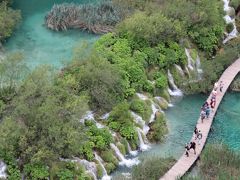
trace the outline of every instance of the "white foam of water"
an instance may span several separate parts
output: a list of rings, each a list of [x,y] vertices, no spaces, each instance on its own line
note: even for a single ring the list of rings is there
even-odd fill
[[[131,111],[131,115],[132,115],[134,119],[137,124],[141,125],[141,126],[143,130],[145,135],[147,134],[150,128],[149,127],[146,123],[142,118],[142,117]]]
[[[140,145],[140,149],[141,151],[145,151],[149,149],[151,147],[149,145],[145,144],[144,140],[143,139],[142,135],[144,135],[142,130],[139,128],[137,128],[137,131]],[[146,140],[146,137],[145,138]]]
[[[193,61],[192,57],[191,57],[189,49],[185,48],[185,53],[187,57],[188,65],[187,65],[190,70],[194,70],[193,64],[192,66]]]
[[[122,173],[123,176],[127,179],[133,179],[131,177],[131,173]]]
[[[201,80],[202,78],[203,71],[201,67],[201,63],[200,58],[201,57],[197,56],[196,63],[196,67],[198,75],[198,79]]]
[[[143,94],[137,93],[135,94],[142,100],[147,100],[149,98]]]
[[[181,76],[184,76],[184,72],[182,68],[180,68],[182,67],[176,64],[174,64],[175,68],[177,69]]]
[[[101,119],[105,120],[109,118],[110,113],[107,113],[102,116],[101,115]]]
[[[155,121],[155,117],[156,113],[158,110],[155,104],[155,103],[152,102],[151,106],[152,110],[152,113],[150,118],[149,123],[151,123]]]
[[[130,167],[138,164],[141,162],[137,159],[139,158],[130,159],[126,159],[122,153],[120,151],[117,146],[112,143],[110,145],[111,147],[114,151],[116,155],[120,161],[119,165],[120,163],[120,165],[124,165],[128,167]]]
[[[3,178],[1,179],[6,179],[7,177],[6,171],[7,167],[5,163],[1,161],[0,162],[0,179]]]
[[[172,89],[168,88],[168,91],[171,96],[182,96],[183,94],[181,90],[179,89],[178,88],[175,83],[172,75],[169,69],[168,71],[168,76],[169,86],[170,84],[171,88]]]
[[[174,107],[174,106],[171,102],[170,104],[169,102],[168,107]]]
[[[107,173],[107,172],[103,164],[103,161],[100,156],[99,157],[95,151],[94,156],[95,154],[95,158],[99,163],[103,171],[103,175],[102,180],[110,180],[111,178]]]
[[[93,175],[94,180],[97,180],[97,171],[96,164],[94,162],[90,162],[84,159],[80,159],[76,157],[74,159],[76,160],[70,160],[75,162],[76,162],[76,161],[82,165],[84,166],[87,171],[88,172]]]
[[[129,143],[127,141],[128,152],[133,156],[137,156],[138,152],[139,151],[133,151],[131,148]]]
[[[87,111],[85,115],[80,119],[80,122],[83,123],[86,121],[84,120],[94,120],[94,115],[93,111]]]

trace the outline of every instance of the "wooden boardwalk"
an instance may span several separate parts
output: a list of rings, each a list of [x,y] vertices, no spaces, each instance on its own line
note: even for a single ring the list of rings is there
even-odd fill
[[[196,156],[193,152],[193,150],[190,151],[189,156],[190,157],[186,157],[185,152],[184,153],[176,163],[164,176],[159,179],[162,180],[174,180],[179,178],[183,176],[193,165],[200,155],[206,142],[209,133],[214,117],[219,105],[227,90],[229,86],[239,72],[240,70],[240,58],[239,58],[231,65],[226,69],[220,78],[218,82],[223,81],[224,86],[222,92],[220,92],[218,87],[216,99],[216,103],[213,113],[212,111],[209,117],[209,118],[204,120],[204,123],[202,123],[200,117],[199,118],[196,127],[200,130],[203,135],[200,146],[196,141]],[[206,101],[210,102],[211,94],[210,95]],[[194,133],[191,140],[194,141]]]

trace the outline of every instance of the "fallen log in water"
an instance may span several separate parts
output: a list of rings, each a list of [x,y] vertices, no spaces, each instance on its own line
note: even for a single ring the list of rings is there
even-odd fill
[[[57,31],[61,31],[69,29],[79,29],[86,30],[93,33],[98,34],[102,34],[107,33],[112,31],[114,26],[124,18],[128,14],[124,8],[124,10],[119,7],[115,6],[110,2],[103,2],[99,4],[93,4],[79,5],[71,3],[65,3],[53,6],[50,12],[46,15],[45,19],[45,23],[48,28]]]

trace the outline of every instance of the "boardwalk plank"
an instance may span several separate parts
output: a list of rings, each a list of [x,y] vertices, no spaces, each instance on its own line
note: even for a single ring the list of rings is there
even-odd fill
[[[196,146],[196,156],[192,151],[189,153],[189,157],[186,157],[185,153],[183,154],[175,164],[164,176],[159,179],[162,180],[174,180],[179,178],[183,176],[193,165],[200,155],[205,144],[213,121],[217,110],[229,86],[239,72],[240,70],[240,58],[239,58],[231,65],[224,71],[218,82],[223,81],[224,86],[222,92],[220,92],[218,87],[216,102],[216,103],[214,111],[210,114],[209,118],[204,120],[204,123],[202,123],[200,117],[199,118],[196,125],[203,135],[202,138],[200,146],[196,141],[197,148]],[[211,98],[211,97],[211,93],[207,100],[209,103]],[[194,133],[191,139],[192,142],[194,139]]]

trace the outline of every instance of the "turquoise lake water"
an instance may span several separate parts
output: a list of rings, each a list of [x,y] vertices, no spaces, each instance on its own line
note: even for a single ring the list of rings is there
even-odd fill
[[[205,101],[207,97],[206,95],[193,95],[189,96],[186,96],[174,103],[174,107],[169,108],[166,112],[167,122],[169,132],[164,142],[160,144],[151,145],[151,150],[140,153],[138,157],[142,159],[152,156],[160,156],[165,157],[172,156],[178,159],[184,152],[184,145],[191,139],[193,131],[199,116],[201,106]],[[213,131],[209,134],[209,138],[207,143],[222,143],[226,144],[231,148],[240,153],[240,93],[232,93],[228,92],[225,96],[219,108],[212,127]],[[118,171],[112,175],[114,177],[119,173],[125,172],[123,173],[131,172],[131,170],[123,167],[119,167]]]
[[[7,51],[20,51],[24,53],[27,64],[31,67],[34,67],[41,64],[49,64],[54,66],[58,68],[62,66],[63,62],[67,62],[71,60],[73,49],[82,42],[94,43],[98,36],[77,30],[73,30],[64,32],[55,32],[47,29],[44,25],[44,17],[54,4],[66,2],[85,3],[94,2],[97,0],[75,0],[71,1],[63,0],[32,0],[28,1],[24,0],[15,0],[14,8],[21,10],[23,18],[21,23],[18,29],[5,45]]]

